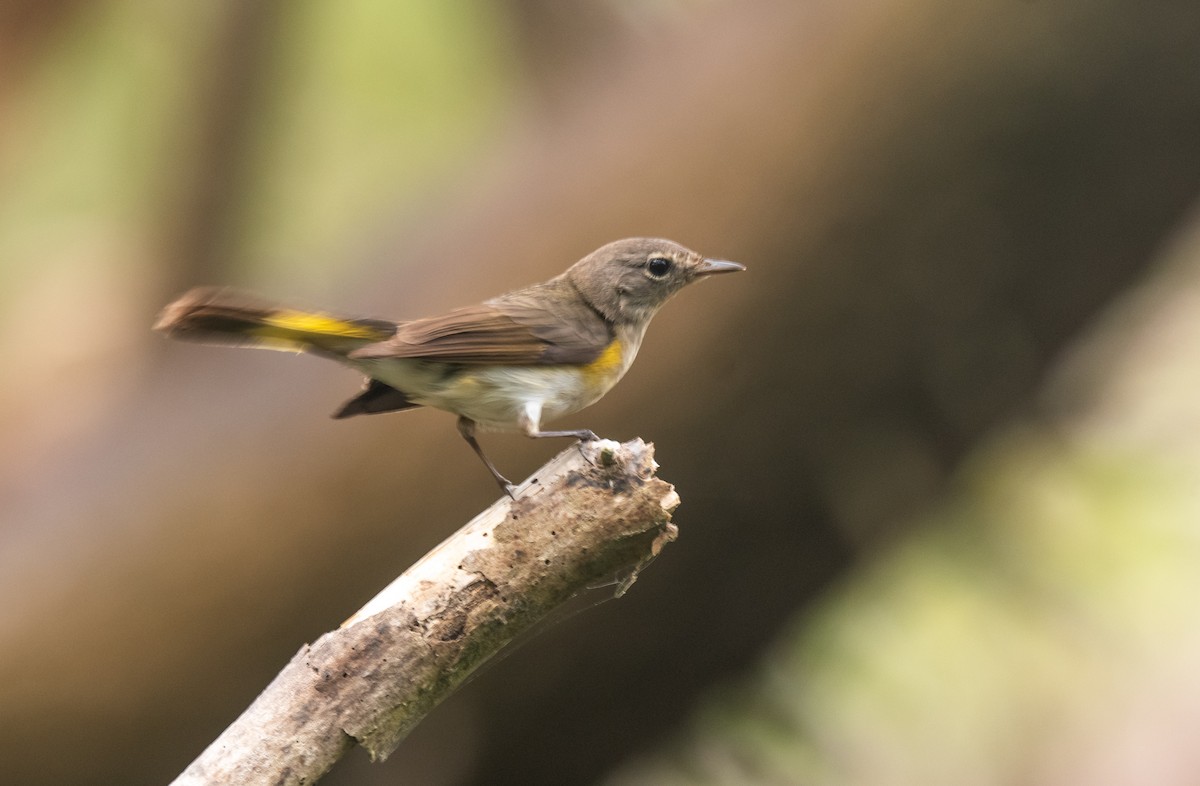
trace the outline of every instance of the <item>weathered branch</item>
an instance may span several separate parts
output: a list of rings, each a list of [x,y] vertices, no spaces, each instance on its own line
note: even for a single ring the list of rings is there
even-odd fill
[[[669,516],[680,500],[670,485],[654,477],[653,447],[635,439],[625,444],[603,441],[568,448],[522,485],[515,501],[503,498],[421,559],[338,629],[303,647],[252,705],[178,777],[174,784],[312,784],[357,742],[375,758],[387,757],[419,721],[489,657],[579,591],[616,578],[618,596],[677,531]]]

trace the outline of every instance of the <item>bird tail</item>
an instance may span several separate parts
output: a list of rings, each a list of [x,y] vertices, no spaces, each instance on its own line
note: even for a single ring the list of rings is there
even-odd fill
[[[164,309],[154,327],[173,338],[222,345],[258,347],[288,351],[304,351],[343,356],[354,349],[390,338],[396,331],[395,323],[373,319],[351,319],[276,305],[236,291],[217,288],[197,288],[186,293]]]

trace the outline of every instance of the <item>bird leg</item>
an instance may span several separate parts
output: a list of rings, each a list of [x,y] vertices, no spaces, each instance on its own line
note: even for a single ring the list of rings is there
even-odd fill
[[[540,429],[540,421],[541,407],[540,403],[527,403],[519,420],[522,431],[530,438],[577,438],[580,453],[589,463],[593,463],[582,449],[582,443],[596,441],[600,438],[589,429],[544,431]]]
[[[531,438],[575,438],[583,442],[595,441],[599,439],[595,433],[588,429],[546,431],[540,430],[541,402],[527,402],[519,418],[519,425],[525,435]]]
[[[475,437],[475,422],[468,418],[460,416],[457,422],[457,426],[460,433],[476,454],[481,459],[500,487],[502,491],[515,500],[515,486],[500,473],[488,457],[484,453]]]
[[[539,431],[525,432],[530,438],[566,438],[570,437],[575,438],[583,442],[597,441],[599,438],[592,430],[583,429],[581,430],[573,430]]]

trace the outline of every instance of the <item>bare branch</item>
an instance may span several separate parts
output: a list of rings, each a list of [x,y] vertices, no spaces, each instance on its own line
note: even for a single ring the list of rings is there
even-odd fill
[[[677,531],[669,516],[680,500],[670,485],[654,477],[653,447],[637,439],[623,444],[603,440],[566,449],[520,487],[516,500],[501,499],[420,560],[338,629],[303,647],[252,705],[178,777],[174,784],[312,784],[357,742],[375,759],[387,757],[422,718],[494,653],[580,591],[616,578],[619,596]]]

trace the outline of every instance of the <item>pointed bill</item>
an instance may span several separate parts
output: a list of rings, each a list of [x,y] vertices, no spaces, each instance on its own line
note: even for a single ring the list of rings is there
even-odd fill
[[[704,276],[722,273],[728,273],[746,270],[744,266],[735,262],[723,260],[705,259],[701,266],[697,268],[696,274],[700,276]]]

